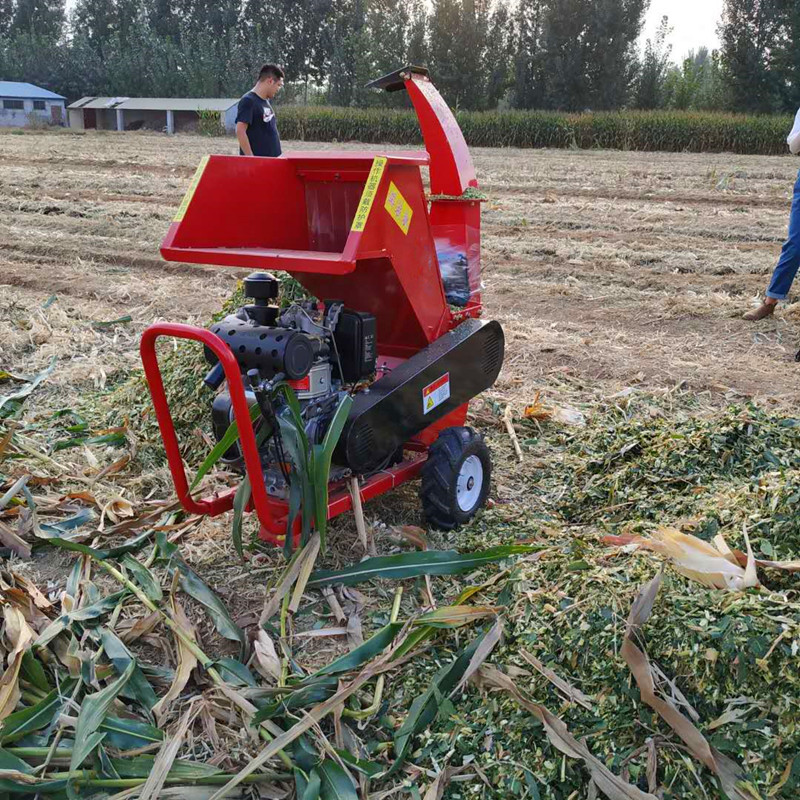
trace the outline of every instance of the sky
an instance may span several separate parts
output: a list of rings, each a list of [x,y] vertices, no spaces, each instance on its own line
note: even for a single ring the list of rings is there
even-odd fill
[[[647,14],[641,40],[642,46],[648,37],[653,38],[663,15],[668,17],[674,33],[667,40],[672,46],[671,60],[680,63],[689,50],[695,50],[704,45],[711,50],[720,46],[716,30],[722,11],[723,0],[652,0]]]

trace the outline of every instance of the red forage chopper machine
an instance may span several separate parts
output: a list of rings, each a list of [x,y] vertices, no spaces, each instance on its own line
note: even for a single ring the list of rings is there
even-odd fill
[[[309,446],[322,442],[345,393],[353,398],[331,462],[327,516],[331,518],[353,507],[347,479],[359,476],[361,499],[367,500],[421,475],[422,508],[430,524],[449,530],[469,520],[486,501],[491,471],[490,456],[482,437],[465,425],[468,401],[494,383],[503,362],[504,338],[499,322],[480,320],[480,204],[474,167],[458,123],[423,68],[406,67],[369,84],[388,91],[406,90],[415,108],[427,151],[296,151],[274,158],[211,155],[202,160],[160,250],[169,261],[255,269],[243,284],[250,303],[206,329],[176,323],[156,322],[142,334],[141,354],[169,465],[180,502],[189,513],[216,515],[232,508],[235,489],[196,500],[191,494],[157,359],[156,340],[163,336],[202,342],[211,369],[204,381],[213,389],[212,422],[218,441],[236,420],[240,439],[226,451],[223,461],[249,477],[252,495],[248,508],[257,514],[263,539],[283,543],[288,520],[294,537],[300,534],[300,517],[291,511],[293,467],[277,423],[261,432],[251,421],[251,406],[259,405],[266,420],[295,412]],[[282,270],[292,275],[314,299],[281,308],[272,303],[280,287],[268,270]],[[424,194],[421,167],[430,169],[430,199]],[[291,403],[279,401],[289,388],[295,394]]]

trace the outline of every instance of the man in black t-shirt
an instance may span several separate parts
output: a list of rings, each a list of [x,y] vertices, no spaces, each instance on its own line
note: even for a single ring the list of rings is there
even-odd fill
[[[266,64],[261,68],[255,87],[241,98],[238,105],[236,121],[236,133],[240,149],[240,155],[277,157],[281,155],[281,147],[275,115],[270,103],[284,83],[284,72],[278,65]]]

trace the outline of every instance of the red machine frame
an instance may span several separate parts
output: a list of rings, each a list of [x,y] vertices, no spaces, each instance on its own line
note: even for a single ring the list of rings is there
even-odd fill
[[[469,317],[480,317],[480,201],[463,195],[478,183],[470,155],[454,116],[423,70],[408,68],[384,79],[383,88],[408,90],[419,120],[427,152],[295,151],[276,159],[212,156],[204,158],[162,245],[161,255],[170,261],[288,271],[313,295],[343,300],[348,307],[375,313],[378,323],[378,367],[391,369]],[[281,545],[287,531],[288,503],[269,496],[261,476],[261,464],[239,365],[225,342],[211,331],[183,324],[155,322],[143,334],[140,351],[168,461],[179,500],[187,512],[215,516],[232,508],[235,488],[198,500],[192,497],[158,363],[155,344],[161,336],[198,341],[214,352],[224,369],[252,493],[249,510],[256,510],[263,539]],[[466,403],[422,431],[403,447],[412,454],[401,462],[367,478],[360,486],[361,499],[368,500],[418,476],[429,448],[442,429],[466,422]],[[438,246],[455,247],[467,255],[471,295],[465,308],[454,311],[446,303],[436,255]],[[344,481],[330,486],[328,519],[352,509],[352,498]],[[430,166],[431,199],[425,197],[420,168]],[[293,533],[298,537],[301,521],[296,518]]]

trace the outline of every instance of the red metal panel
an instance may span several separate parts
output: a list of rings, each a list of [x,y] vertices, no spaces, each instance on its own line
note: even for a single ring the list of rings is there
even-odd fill
[[[462,133],[450,109],[428,77],[423,75],[413,74],[406,81],[405,85],[418,117],[426,148],[430,156],[430,177],[432,193],[459,196],[469,187],[478,185],[474,166]]]
[[[418,168],[389,163],[386,168],[377,190],[363,233],[351,232],[342,257],[356,259],[355,275],[313,274],[297,274],[298,280],[316,297],[342,299],[348,307],[373,313],[378,322],[378,350],[383,355],[407,357],[435,340],[450,326],[450,313],[444,297],[421,177]],[[391,183],[396,186],[411,211],[410,222],[405,233],[385,206]]]
[[[349,150],[345,151],[329,150],[316,151],[306,150],[286,152],[281,158],[298,164],[298,170],[305,167],[322,168],[322,162],[329,162],[332,169],[345,162],[347,169],[353,169],[354,165],[348,162],[357,161],[365,162],[368,171],[374,158],[378,154],[374,151],[361,151]],[[428,153],[422,150],[414,150],[406,151],[394,150],[384,154],[390,163],[424,166],[430,163],[430,157]],[[307,165],[301,164],[308,161]]]
[[[273,250],[310,250],[305,215],[305,197],[303,184],[297,177],[293,163],[285,159],[232,156],[211,156],[172,242],[172,247],[250,249],[255,248],[269,248]]]
[[[417,477],[426,461],[426,456],[403,461],[399,464],[373,475],[360,485],[360,496],[363,503]],[[288,505],[280,501],[272,501],[275,512],[275,524],[271,527],[262,527],[259,534],[260,538],[278,546],[283,546],[288,516]],[[332,487],[328,507],[328,520],[352,509],[352,497],[346,484],[338,487]],[[296,544],[301,533],[302,521],[298,515],[293,527],[293,534]]]

